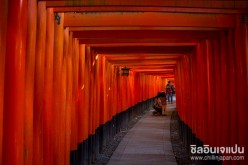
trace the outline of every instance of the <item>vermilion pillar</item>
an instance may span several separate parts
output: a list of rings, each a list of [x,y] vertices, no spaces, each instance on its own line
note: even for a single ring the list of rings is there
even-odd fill
[[[117,74],[118,72],[117,68],[118,67],[114,66],[114,71],[116,78],[116,82],[115,80],[117,89],[116,91],[116,95],[119,96],[120,96],[120,92],[122,88],[121,89],[120,80],[120,76]],[[116,97],[116,108],[118,113],[123,111],[125,110],[121,109],[120,104],[119,104],[121,101],[121,97]],[[130,95],[130,99],[132,96],[133,95]]]
[[[3,112],[4,90],[4,79],[5,63],[6,39],[7,23],[8,5],[8,1],[6,0],[2,0],[4,1],[0,1],[0,39],[0,164],[2,164],[2,149],[3,131]]]
[[[73,62],[73,102],[75,107],[74,108],[74,120],[72,122],[74,123],[73,127],[74,137],[74,144],[77,149],[78,139],[78,101],[79,87],[78,83],[79,73],[79,43],[78,39],[74,39],[74,46],[72,62]]]
[[[59,158],[61,159],[61,163],[66,164],[66,162],[68,162],[70,154],[67,149],[67,141],[66,141],[68,137],[67,135],[69,134],[70,136],[70,132],[66,132],[66,125],[68,124],[66,120],[67,120],[67,115],[66,117],[67,111],[67,106],[66,108],[67,101],[66,103],[67,95],[67,63],[65,54],[63,54],[62,72],[61,79],[61,108],[62,112],[61,117],[61,128],[62,146],[62,151],[63,151],[61,155],[65,157]],[[65,46],[63,40],[63,51]],[[64,33],[64,27],[63,29],[63,35]],[[65,41],[65,36],[64,39]],[[65,53],[64,51],[63,53]],[[70,120],[69,121],[70,123]]]
[[[85,115],[84,120],[85,120],[84,122],[85,126],[83,127],[87,129],[83,130],[86,137],[88,137],[90,133],[90,128],[89,130],[90,125],[89,120],[90,122],[89,118],[89,114],[90,104],[89,106],[90,100],[90,85],[89,76],[90,78],[89,71],[89,67],[90,67],[88,55],[90,52],[90,48],[88,47],[86,47],[85,54],[85,67],[84,76],[85,74],[84,79],[84,95],[85,99],[84,114]]]
[[[92,87],[93,92],[92,94],[94,95],[93,100],[93,112],[92,116],[93,126],[93,134],[95,134],[95,131],[97,127],[98,120],[97,116],[98,116],[97,112],[98,114],[97,104],[100,104],[97,101],[98,94],[97,93],[97,82],[96,84],[97,80],[97,63],[95,57],[95,51],[92,51],[91,57],[92,59],[92,79],[93,89]]]
[[[197,119],[196,121],[197,115],[197,104],[196,104],[198,96],[197,93],[197,80],[196,69],[197,71],[196,64],[197,66],[196,61],[196,52],[195,50],[192,54],[191,56],[190,54],[191,60],[191,77],[192,75],[191,84],[191,90],[195,92],[191,92],[191,96],[192,112],[192,131],[195,135],[196,134],[197,126],[198,128],[197,123]]]
[[[190,67],[190,59],[188,55],[184,55],[182,58],[182,66],[183,72],[181,72],[183,83],[181,89],[182,87],[183,93],[182,98],[183,98],[181,102],[183,107],[184,107],[183,114],[183,119],[190,127],[191,125],[191,116],[188,114],[191,114],[190,102],[191,98],[190,89],[190,75],[189,71]]]
[[[67,120],[67,125],[69,128],[67,129],[71,130],[69,132],[73,131],[72,130],[72,116],[73,100],[73,95],[72,97],[73,89],[73,74],[72,70],[73,66],[72,61],[72,38],[72,31],[70,34],[68,29],[66,29],[67,33],[66,31],[64,42],[65,40],[64,47],[65,45],[65,50],[68,49],[68,52],[64,55],[66,55],[67,67],[67,115],[68,113]],[[72,135],[70,133],[69,137],[70,136],[69,142],[66,143],[69,143],[70,150],[76,150],[72,147],[71,143],[71,139]],[[68,47],[67,45],[68,43]]]
[[[213,114],[216,114],[211,116],[213,116],[212,125],[214,133],[213,131],[213,134],[218,138],[213,138],[214,142],[213,145],[218,146],[222,145],[221,144],[221,131],[219,131],[222,127],[221,128],[222,118],[222,110],[223,110],[221,102],[222,102],[221,99],[222,96],[221,89],[221,66],[220,60],[221,56],[221,40],[214,40],[213,43],[213,61],[214,69],[213,80],[212,84],[214,84],[213,92],[214,94],[213,100],[214,102],[214,107],[212,111]],[[217,123],[217,125],[213,124],[216,123]]]
[[[247,99],[248,101],[247,92],[247,87],[248,89],[247,82],[247,66],[248,64],[246,60],[247,58],[247,46],[248,48],[247,41],[247,33],[246,28],[248,23],[247,22],[247,15],[238,15],[236,16],[235,45],[235,50],[236,54],[235,58],[236,66],[236,85],[238,85],[238,88],[236,88],[237,93],[236,98],[237,96],[237,105],[236,109],[237,113],[238,135],[236,142],[237,143],[241,146],[245,147],[246,149],[248,146],[248,141],[247,143],[248,134],[246,130],[246,118],[248,114],[247,111],[247,105],[248,107]],[[245,164],[244,160],[242,163]]]
[[[34,99],[34,78],[35,66],[36,44],[36,36],[37,14],[37,1],[35,0],[29,0],[28,3],[28,17],[27,38],[27,51],[26,58],[25,79],[25,103],[24,124],[24,132],[25,130],[24,139],[24,148],[25,152],[24,157],[24,164],[27,165],[32,165],[33,163],[33,109],[34,103],[33,105]]]
[[[2,164],[7,165],[23,165],[24,163],[24,111],[24,105],[25,73],[25,65],[26,47],[27,25],[27,0],[14,0],[12,1],[8,1],[8,16],[7,31],[5,65],[4,107],[4,111],[3,116],[4,120],[3,129],[3,149]],[[2,6],[6,8],[6,5]],[[6,11],[4,8],[4,13]]]
[[[88,71],[88,77],[89,87],[88,85],[89,89],[89,96],[88,94],[89,100],[89,105],[88,109],[89,113],[88,119],[89,117],[89,135],[93,135],[94,134],[93,127],[93,105],[94,107],[93,102],[93,97],[95,96],[91,97],[91,96],[93,93],[93,83],[92,66],[92,59],[91,57],[92,51],[89,47],[89,50],[88,48],[86,54],[87,62],[87,66],[89,70]]]
[[[248,87],[248,45],[247,47],[248,43],[248,24],[247,22],[243,25],[244,37],[243,35],[244,39],[244,43],[242,44],[246,45],[245,48],[246,65],[246,87]],[[243,144],[244,143],[246,148],[248,148],[248,143],[246,139],[248,139],[248,132],[246,131],[244,131],[246,129],[243,129],[244,132],[245,135],[239,139],[241,144]],[[243,124],[243,128],[245,127],[245,123],[246,119],[244,118],[248,115],[247,111],[245,111],[242,113],[246,115],[243,115],[241,120],[244,122],[240,124]],[[247,90],[243,92],[246,92],[246,100],[248,97],[248,88],[245,89]],[[246,105],[247,105],[248,104],[246,101]],[[247,16],[246,14],[246,18],[247,20]],[[246,107],[248,106],[246,106],[244,106]]]
[[[246,59],[246,76],[247,74],[246,79],[247,79],[246,82],[246,86],[248,86],[248,45],[247,47],[248,43],[248,24],[247,22],[244,26],[245,36],[244,34],[245,40],[244,44],[246,45],[245,49]],[[248,139],[248,132],[245,132],[245,136],[241,139],[240,140],[242,144],[244,142],[247,149],[248,144],[246,143],[248,143],[246,139]],[[246,88],[246,98],[248,98],[248,88]],[[247,114],[248,116],[247,111],[243,112],[246,113],[243,117],[242,119],[244,120],[245,116],[247,116]],[[247,16],[246,17],[247,19]]]
[[[77,147],[78,138],[77,133],[77,99],[78,81],[78,57],[79,57],[76,51],[77,47],[78,47],[76,42],[78,41],[76,39],[72,39],[71,57],[72,61],[72,97],[71,117],[71,148],[76,151]]]
[[[108,120],[111,120],[113,116],[113,110],[114,112],[112,101],[114,97],[113,94],[113,88],[112,77],[112,73],[111,64],[109,63],[108,62],[108,66],[107,66],[109,70],[107,71],[108,77],[107,81],[108,81],[107,89],[108,91],[108,111],[107,109],[108,113]],[[123,88],[126,89],[125,85],[123,85]],[[124,80],[123,82],[125,82]],[[122,95],[123,97],[123,94]]]
[[[71,112],[72,92],[72,78],[69,77],[69,75],[71,68],[71,60],[69,60],[69,28],[65,28],[64,31],[64,65],[66,65],[66,88],[65,86],[66,92],[66,101],[65,124],[65,130],[66,134],[65,141],[65,164],[69,164],[70,162],[70,148],[71,124]]]
[[[46,51],[44,55],[45,57],[45,63],[44,72],[45,70],[44,77],[44,123],[43,127],[44,135],[43,141],[44,139],[43,148],[44,148],[43,153],[43,158],[44,164],[48,165],[52,165],[53,164],[52,159],[53,143],[52,139],[53,133],[52,129],[53,123],[53,71],[53,58],[54,38],[54,15],[53,10],[54,9],[50,8],[45,12],[47,12],[46,17],[47,15],[46,24]]]
[[[64,60],[67,58],[63,57],[63,62],[61,76],[61,123],[60,127],[61,131],[60,134],[61,142],[60,146],[61,150],[61,154],[59,160],[61,165],[65,165],[68,160],[69,160],[70,152],[69,152],[65,149],[67,149],[66,143],[67,144],[66,140],[67,134],[70,134],[70,132],[66,132],[66,125],[67,123],[66,118],[67,120],[66,113],[67,115],[66,110],[67,110],[66,103],[67,91],[66,87],[67,75],[67,62]],[[57,152],[55,149],[54,152]]]
[[[85,103],[84,90],[84,77],[85,59],[85,45],[81,44],[79,47],[79,77],[78,87],[79,85],[78,92],[78,142],[82,142],[88,138],[85,135],[85,131],[83,130],[86,130],[84,120],[85,116],[84,114],[85,110],[84,107]]]
[[[213,48],[214,48],[213,40],[208,40],[207,39],[205,47],[206,45],[205,51],[206,51],[205,55],[206,69],[206,85],[205,89],[206,89],[207,102],[205,112],[206,123],[205,128],[207,127],[205,137],[206,135],[206,144],[213,146],[215,138],[215,130],[214,132],[215,127],[214,122],[215,124],[215,119],[216,113],[214,105],[215,105],[215,87],[216,83],[214,79],[215,71],[214,73],[215,68],[214,61],[213,56],[214,58],[214,52]],[[218,56],[218,54],[215,55]]]
[[[102,112],[101,115],[102,116],[101,120],[101,124],[105,124],[107,121],[107,103],[106,105],[107,101],[107,95],[106,82],[107,84],[106,79],[106,70],[104,69],[102,69],[101,73],[102,75],[101,81],[102,87],[102,94],[103,104],[103,108],[101,112]],[[106,68],[106,58],[104,57],[102,57],[102,66],[101,68]]]
[[[63,165],[65,156],[64,158],[65,138],[65,121],[63,121],[65,113],[65,105],[64,101],[62,104],[62,75],[63,57],[63,53],[64,33],[64,29],[63,25],[64,19],[64,14],[58,13],[58,15],[60,18],[60,22],[55,21],[54,26],[54,47],[53,78],[53,131],[52,129],[53,135],[53,142],[54,146],[53,151],[53,164],[56,165]]]
[[[226,122],[231,122],[230,123],[230,126],[228,135],[230,136],[231,134],[231,143],[227,144],[230,145],[228,146],[236,144],[238,139],[237,128],[237,91],[236,84],[237,86],[236,73],[235,61],[235,50],[234,45],[235,47],[234,31],[232,30],[230,30],[228,34],[228,74],[228,85],[229,93],[229,103],[228,108],[226,113],[228,113],[228,117]],[[229,117],[229,121],[228,120]]]
[[[202,41],[200,45],[199,43],[196,48],[196,62],[197,72],[195,73],[197,76],[197,83],[196,90],[198,98],[197,109],[198,109],[197,118],[197,123],[198,127],[197,128],[197,132],[196,136],[200,139],[204,141],[204,130],[204,126],[205,120],[204,122],[205,115],[204,115],[206,111],[203,111],[205,110],[201,107],[206,107],[206,102],[205,104],[206,97],[205,99],[206,94],[204,90],[206,88],[204,84],[206,82],[204,78],[205,77],[204,73],[204,54]]]
[[[221,128],[219,133],[220,135],[220,139],[221,143],[219,145],[223,146],[227,146],[230,140],[230,136],[228,136],[228,132],[230,127],[229,117],[227,112],[228,110],[228,101],[229,103],[228,96],[229,98],[228,93],[230,91],[226,90],[228,89],[228,60],[227,56],[228,52],[227,47],[228,47],[228,43],[227,38],[228,40],[228,33],[226,32],[222,32],[221,35],[220,47],[221,51],[220,58],[220,69],[221,75],[220,73],[221,85],[220,92],[218,93],[221,93],[221,98],[219,103],[221,107],[219,110],[221,116],[220,125]]]
[[[97,88],[96,89],[97,98],[96,102],[97,100],[96,104],[97,108],[96,117],[97,124],[96,122],[97,129],[100,125],[100,121],[101,115],[100,117],[100,112],[102,109],[102,107],[100,105],[100,101],[102,98],[100,96],[100,90],[101,92],[100,88],[101,90],[100,85],[100,69],[101,71],[100,64],[100,59],[98,55],[95,56],[96,64],[96,80],[94,81],[98,82],[96,84]]]
[[[7,0],[3,0],[1,1],[0,2],[0,40],[0,164],[2,164],[2,147],[3,129],[3,112],[4,90],[4,82],[5,66],[6,40],[7,22],[8,1]]]
[[[93,130],[92,134],[95,134],[95,132],[97,121],[97,116],[99,116],[95,113],[97,113],[97,95],[96,91],[97,87],[96,80],[96,73],[97,67],[96,69],[95,53],[93,50],[91,54],[92,64],[92,70],[91,75],[92,73],[92,78],[91,83],[93,84],[92,87],[92,92],[93,96],[92,98],[93,102],[91,111],[93,112],[92,115],[92,132]]]
[[[34,110],[33,115],[34,113],[33,120],[33,152],[36,154],[33,154],[33,164],[40,165],[44,164],[43,163],[43,130],[44,108],[44,76],[45,72],[44,71],[45,57],[46,35],[46,2],[38,2],[37,31],[36,49],[35,66],[35,73],[34,94]]]
[[[202,44],[201,61],[200,61],[198,66],[201,70],[202,72],[201,73],[199,72],[201,74],[201,78],[199,82],[197,83],[200,83],[200,88],[201,102],[203,104],[199,104],[200,115],[201,115],[200,121],[202,125],[201,131],[202,135],[202,140],[205,144],[209,144],[209,123],[211,115],[209,111],[210,110],[209,107],[210,103],[209,101],[211,96],[210,95],[209,87],[210,83],[210,77],[208,76],[211,76],[209,72],[208,71],[210,66],[209,65],[207,62],[208,61],[209,63],[209,51],[211,50],[209,47],[210,41],[206,39],[207,40],[203,40],[201,44]]]
[[[105,61],[103,60],[106,59],[102,56],[99,57],[100,63],[100,69],[99,73],[100,75],[99,79],[100,78],[99,82],[100,86],[100,106],[101,108],[99,116],[100,114],[100,125],[103,125],[105,123],[104,118],[104,113],[105,109],[104,104],[105,97],[104,90],[105,83],[104,82],[104,77],[103,72],[104,74],[103,70]]]
[[[244,30],[245,34],[244,32],[245,36],[244,34],[245,40],[244,44],[247,45],[248,45],[248,25],[247,22],[244,26]],[[247,80],[248,78],[248,46],[245,47],[246,61],[246,70]],[[247,87],[248,85],[248,79],[247,81]],[[247,94],[248,92],[248,87],[247,89]]]

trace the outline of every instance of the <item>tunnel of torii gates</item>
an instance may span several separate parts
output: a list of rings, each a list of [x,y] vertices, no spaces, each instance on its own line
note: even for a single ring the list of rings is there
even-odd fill
[[[141,102],[154,98],[159,91],[164,91],[166,83],[170,80],[176,85],[176,102],[177,110],[181,119],[203,143],[212,146],[244,146],[247,154],[248,131],[247,126],[247,100],[248,54],[247,41],[248,37],[247,16],[248,0],[191,0],[170,0],[166,1],[152,0],[139,1],[127,0],[123,1],[107,0],[72,0],[43,1],[31,0],[0,0],[0,165],[57,165],[70,164],[70,153],[78,149],[79,145],[96,134],[97,129],[111,121],[114,117]],[[223,161],[223,164],[246,164],[248,157],[243,161]],[[130,68],[130,76],[121,76],[121,68],[126,67]]]

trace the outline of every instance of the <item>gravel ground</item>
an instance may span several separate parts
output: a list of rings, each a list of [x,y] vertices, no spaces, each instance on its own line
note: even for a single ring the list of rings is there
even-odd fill
[[[173,151],[178,164],[179,165],[194,165],[194,161],[193,163],[190,159],[190,155],[187,150],[182,141],[182,140],[179,135],[179,125],[178,121],[179,117],[178,116],[177,111],[173,111],[172,115],[171,116],[171,122],[170,126],[171,140]]]
[[[136,116],[133,120],[128,123],[127,127],[122,129],[119,133],[115,135],[113,139],[109,142],[103,150],[97,157],[93,165],[106,165],[110,159],[113,153],[118,146],[121,141],[123,138],[128,132],[139,120],[146,112],[140,116]]]

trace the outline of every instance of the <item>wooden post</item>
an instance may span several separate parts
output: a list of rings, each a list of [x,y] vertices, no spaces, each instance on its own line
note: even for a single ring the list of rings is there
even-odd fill
[[[44,108],[44,73],[45,75],[44,68],[45,61],[46,33],[46,2],[38,2],[37,32],[36,50],[35,67],[35,73],[34,94],[34,101],[33,124],[33,150],[35,153],[33,156],[33,164],[42,165],[43,163],[43,130]]]
[[[214,40],[213,43],[213,63],[212,61],[214,68],[213,74],[213,78],[212,85],[214,86],[213,91],[214,98],[212,98],[214,103],[212,111],[213,120],[211,120],[212,125],[213,129],[213,145],[216,146],[221,146],[221,136],[222,136],[219,130],[221,130],[222,116],[222,110],[223,110],[222,106],[222,102],[221,97],[222,99],[221,86],[221,65],[220,61],[221,57],[221,40]],[[213,123],[217,123],[216,125]]]
[[[228,88],[229,92],[229,105],[227,111],[230,124],[230,128],[228,134],[226,135],[230,136],[231,134],[231,143],[227,144],[229,146],[234,145],[236,142],[237,144],[238,135],[236,131],[237,129],[237,110],[236,112],[237,106],[237,86],[236,88],[237,82],[236,77],[236,73],[235,60],[236,62],[235,55],[235,51],[234,47],[235,43],[234,38],[234,31],[232,30],[230,30],[228,36],[228,49],[229,47],[228,55],[228,76],[229,84]],[[227,121],[228,123],[228,118]]]
[[[192,111],[192,131],[195,135],[197,132],[197,102],[198,102],[197,97],[198,99],[197,90],[197,84],[198,86],[197,81],[198,83],[197,74],[196,76],[197,71],[196,66],[197,66],[196,61],[196,52],[193,52],[192,56],[191,54],[191,63],[192,61],[191,72],[192,76],[191,83],[191,92],[192,90],[191,94],[192,98],[191,97]],[[177,81],[176,84],[177,86]],[[176,80],[176,77],[175,78]]]
[[[24,164],[27,165],[32,165],[33,163],[33,126],[34,96],[34,78],[35,66],[36,44],[36,40],[37,18],[37,1],[35,0],[28,0],[28,13],[27,42],[27,53],[26,58],[25,79],[25,103],[24,124],[24,129],[25,133],[24,138],[24,152],[25,150],[24,159]]]
[[[60,13],[56,13],[58,14],[56,15],[60,17],[60,21],[54,21],[54,45],[53,76],[53,99],[53,109],[54,113],[53,118],[53,141],[54,145],[53,152],[53,164],[56,165],[63,165],[64,163],[64,151],[65,145],[64,141],[65,137],[64,130],[65,123],[63,123],[63,117],[65,114],[65,104],[66,103],[62,102],[63,98],[62,93],[62,76],[63,68],[62,70],[63,64],[63,55],[64,33],[64,29],[63,25],[64,19],[64,14]]]
[[[71,62],[71,61],[69,57],[69,28],[65,28],[64,31],[64,63],[66,63],[66,88],[65,86],[66,92],[66,103],[65,122],[65,143],[65,165],[70,164],[70,147],[71,129],[71,111],[72,93],[72,78],[70,77],[71,73],[71,67],[72,69]]]
[[[53,58],[54,38],[54,13],[52,8],[50,8],[46,10],[46,18],[47,16],[46,25],[46,48],[44,70],[45,71],[44,76],[44,120],[44,126],[43,124],[44,132],[44,136],[43,141],[44,139],[43,148],[44,146],[43,154],[43,158],[44,164],[48,165],[52,165],[53,163],[53,159],[52,161],[53,155],[52,153],[53,149],[53,144],[52,139],[53,133],[52,129],[53,123],[53,75]]]
[[[25,96],[25,66],[26,48],[27,26],[28,7],[27,0],[14,0],[8,2],[8,14],[6,40],[5,72],[4,93],[4,108],[3,117],[4,121],[3,136],[3,147],[2,164],[7,165],[24,165],[24,114],[25,110],[24,106]],[[5,22],[6,18],[4,14],[3,19],[3,32],[5,28]],[[5,36],[1,36],[1,41],[5,43]],[[4,3],[2,7],[6,7],[6,3]],[[6,11],[6,9],[3,9],[3,15]],[[2,55],[1,53],[1,58],[3,58]]]
[[[248,26],[247,19],[247,15],[237,15],[236,18],[235,39],[235,56],[236,80],[235,84],[237,103],[237,107],[232,111],[236,111],[237,118],[236,137],[235,144],[237,144],[241,147],[243,147],[247,148],[248,146],[247,137],[248,139],[248,134],[246,130],[246,120],[247,122],[246,116],[248,115],[247,110],[248,103],[247,101],[248,97],[247,90],[248,87],[247,82],[248,84],[247,69],[247,49],[248,45],[247,44],[247,24]],[[245,164],[245,160],[239,163],[241,164]],[[238,161],[232,161],[232,163],[236,163]]]
[[[8,6],[8,2],[7,0],[4,0],[0,1],[0,40],[0,164],[2,164],[2,151],[3,129],[3,123],[4,99],[4,85],[5,67],[5,63],[6,45],[6,41],[7,23]]]
[[[89,68],[90,66],[89,62],[89,58],[88,53],[89,55],[90,51],[89,47],[85,47],[85,67],[84,76],[85,74],[84,79],[85,77],[84,82],[84,95],[85,99],[84,114],[85,115],[84,120],[85,120],[84,123],[84,128],[87,128],[84,131],[85,137],[87,137],[87,139],[90,133],[90,121],[89,117],[90,105],[90,78],[89,71],[90,73]]]
[[[204,133],[204,125],[205,121],[204,119],[205,115],[203,115],[205,112],[203,108],[202,108],[204,104],[204,107],[206,107],[204,100],[206,100],[205,96],[206,94],[204,90],[205,88],[204,83],[205,81],[204,76],[205,78],[204,71],[204,64],[203,43],[201,43],[197,45],[196,63],[197,63],[197,71],[196,73],[198,78],[197,83],[197,92],[198,98],[197,107],[198,111],[197,116],[198,123],[196,124],[198,125],[197,132],[197,137],[203,141],[205,140]]]
[[[78,141],[81,142],[82,142],[87,139],[88,136],[86,132],[88,132],[85,130],[89,129],[85,126],[88,125],[84,122],[86,121],[85,118],[86,118],[85,115],[86,111],[85,106],[85,45],[81,44],[79,47],[79,85],[79,99],[78,122],[78,131],[79,137]]]
[[[219,145],[223,146],[227,146],[228,145],[230,140],[230,136],[228,134],[230,126],[229,117],[228,112],[227,114],[228,108],[228,102],[229,102],[228,98],[229,98],[228,94],[229,90],[227,90],[228,88],[228,60],[227,56],[228,52],[227,46],[228,48],[228,43],[227,39],[228,39],[227,33],[223,32],[221,35],[221,43],[220,47],[221,51],[220,59],[221,73],[220,77],[221,81],[221,86],[220,90],[221,96],[222,96],[220,100],[221,108],[219,111],[221,111],[221,117],[222,119],[220,121],[221,129],[220,133],[221,137],[221,142]]]
[[[205,136],[208,136],[206,137],[207,139],[206,144],[213,146],[215,138],[216,138],[214,129],[215,127],[214,122],[215,124],[215,116],[216,118],[215,112],[216,114],[215,107],[215,87],[214,74],[215,74],[214,70],[215,68],[213,56],[218,56],[218,54],[215,55],[214,53],[213,46],[213,40],[207,40],[206,43],[206,61],[205,59],[206,65],[206,78],[207,82],[206,86],[207,102],[207,108],[205,113],[204,111],[206,122],[207,128]]]
[[[77,132],[78,130],[77,126],[78,122],[78,118],[77,114],[78,108],[77,104],[78,84],[78,74],[79,56],[79,52],[78,54],[79,49],[77,39],[72,39],[72,45],[73,43],[72,50],[72,76],[73,80],[72,89],[72,101],[71,118],[71,146],[73,150],[76,150],[77,148],[78,136]]]

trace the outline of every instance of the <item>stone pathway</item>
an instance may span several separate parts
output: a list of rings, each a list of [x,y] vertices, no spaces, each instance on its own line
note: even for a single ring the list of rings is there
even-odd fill
[[[170,115],[173,110],[175,110],[175,104],[168,104],[167,106],[168,116],[153,116],[152,113],[153,110],[148,111],[129,131],[120,143],[109,160],[108,165],[177,165],[176,160],[172,150],[172,147],[170,139]]]

